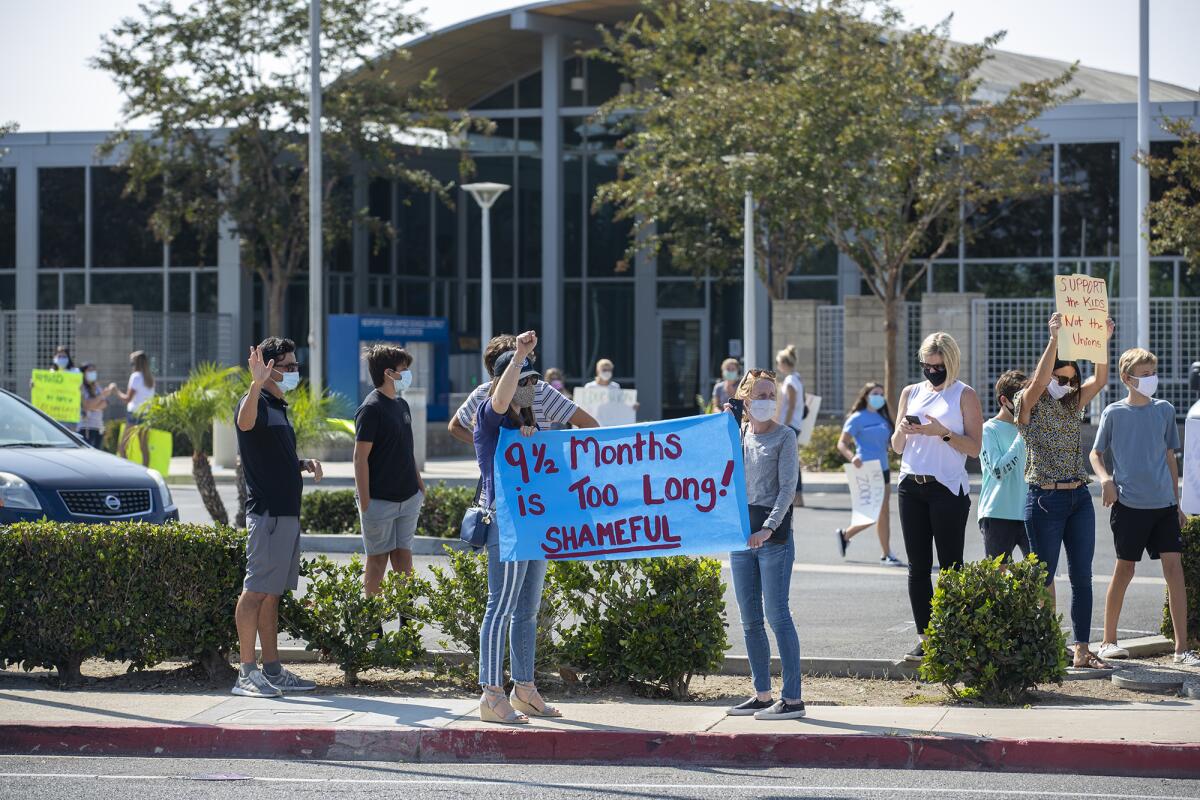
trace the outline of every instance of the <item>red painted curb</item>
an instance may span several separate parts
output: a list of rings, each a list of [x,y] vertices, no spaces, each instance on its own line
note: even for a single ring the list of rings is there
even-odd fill
[[[0,723],[0,752],[12,754],[93,754],[182,757],[253,757],[404,761],[411,762],[595,762],[611,764],[682,764],[1010,771],[1153,777],[1200,778],[1200,744],[1177,744],[920,736],[686,733],[488,728],[301,728],[197,725],[78,724],[64,723],[46,724]]]

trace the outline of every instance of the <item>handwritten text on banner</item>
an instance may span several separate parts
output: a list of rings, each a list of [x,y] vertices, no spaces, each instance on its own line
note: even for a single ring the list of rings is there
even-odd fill
[[[1108,339],[1106,323],[1109,313],[1106,280],[1080,274],[1055,276],[1055,289],[1056,311],[1062,315],[1062,324],[1058,337],[1058,357],[1065,360],[1083,359],[1100,364],[1108,364],[1107,345]]]
[[[724,552],[743,549],[750,534],[742,453],[737,427],[731,415],[717,414],[611,428],[539,432],[526,439],[513,430],[503,429],[494,460],[501,560],[616,559]]]
[[[31,404],[55,420],[68,423],[79,423],[81,416],[81,385],[83,377],[82,373],[50,370],[33,370],[31,374]]]

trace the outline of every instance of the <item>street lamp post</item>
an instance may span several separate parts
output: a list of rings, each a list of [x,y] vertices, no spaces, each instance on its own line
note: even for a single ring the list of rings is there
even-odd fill
[[[1150,345],[1149,302],[1149,225],[1146,215],[1149,202],[1150,186],[1148,167],[1144,162],[1139,162],[1137,168],[1137,207],[1138,221],[1137,260],[1137,346],[1148,349]],[[1149,62],[1149,0],[1139,0],[1139,69],[1138,78],[1137,149],[1144,157],[1149,155],[1150,141]]]
[[[324,368],[323,339],[324,297],[321,193],[322,171],[320,53],[320,0],[310,0],[309,15],[310,55],[310,120],[309,143],[309,290],[310,297],[309,366],[309,382],[314,399],[323,395]],[[282,335],[283,331],[272,331],[270,335]]]
[[[743,364],[747,370],[754,367],[758,356],[756,329],[757,316],[756,303],[757,275],[755,263],[754,242],[754,203],[752,190],[747,186],[744,198],[743,278]],[[756,153],[749,152],[740,154],[723,156],[722,160],[727,164],[747,168],[753,164],[757,157]]]
[[[482,210],[481,271],[481,326],[480,331],[481,351],[486,347],[492,336],[492,296],[491,273],[490,220],[490,209],[500,195],[511,187],[505,184],[485,182],[462,185],[463,189],[471,194]]]

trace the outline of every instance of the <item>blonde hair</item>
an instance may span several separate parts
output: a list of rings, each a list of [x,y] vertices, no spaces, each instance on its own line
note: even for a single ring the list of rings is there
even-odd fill
[[[776,376],[771,370],[759,369],[750,369],[743,376],[733,394],[733,399],[747,400],[757,382],[761,380],[770,381],[773,386],[776,382]],[[745,423],[749,421],[748,408],[744,408],[742,418],[739,422]]]
[[[1119,373],[1122,378],[1131,376],[1132,370],[1136,367],[1146,364],[1157,368],[1157,357],[1149,351],[1143,348],[1136,347],[1125,351],[1120,357],[1119,362]]]
[[[612,361],[606,358],[602,358],[596,362],[595,369],[598,372],[606,367],[610,370],[614,370],[614,365]]]
[[[958,378],[960,370],[961,358],[960,349],[953,337],[946,332],[938,331],[927,336],[923,341],[918,351],[918,357],[922,360],[933,354],[937,354],[942,357],[947,373],[946,386],[952,385]]]
[[[785,365],[792,369],[795,369],[798,358],[797,350],[795,344],[790,344],[776,353],[776,361]]]
[[[732,365],[732,369],[736,370],[740,369],[740,363],[738,359],[731,357],[724,360],[721,364],[721,369],[723,370],[731,365]]]

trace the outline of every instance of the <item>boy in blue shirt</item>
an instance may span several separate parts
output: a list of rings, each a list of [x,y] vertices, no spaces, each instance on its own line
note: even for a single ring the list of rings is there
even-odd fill
[[[1160,559],[1168,594],[1170,614],[1175,633],[1175,664],[1200,667],[1200,655],[1187,649],[1186,593],[1182,563],[1181,527],[1187,520],[1179,506],[1179,485],[1176,452],[1181,446],[1173,406],[1167,401],[1153,398],[1158,383],[1156,356],[1145,349],[1132,348],[1121,355],[1118,374],[1128,390],[1128,397],[1107,406],[1103,411],[1090,461],[1102,485],[1103,504],[1112,508],[1110,520],[1117,557],[1116,565],[1106,598],[1103,642],[1099,651],[1100,658],[1128,658],[1129,652],[1117,644],[1117,627],[1125,593],[1144,550],[1154,559]],[[1107,472],[1104,452],[1111,452],[1112,473]]]
[[[1014,413],[1014,396],[1026,385],[1026,374],[1016,370],[1010,370],[1000,375],[995,387],[999,408],[999,414],[983,423],[980,456],[982,468],[982,484],[979,501],[978,520],[988,559],[1003,556],[1005,563],[1011,560],[1014,548],[1019,548],[1023,558],[1029,554],[1030,546],[1024,522],[1024,509],[1028,487],[1025,481],[1026,450],[1024,440],[1019,434]]]

